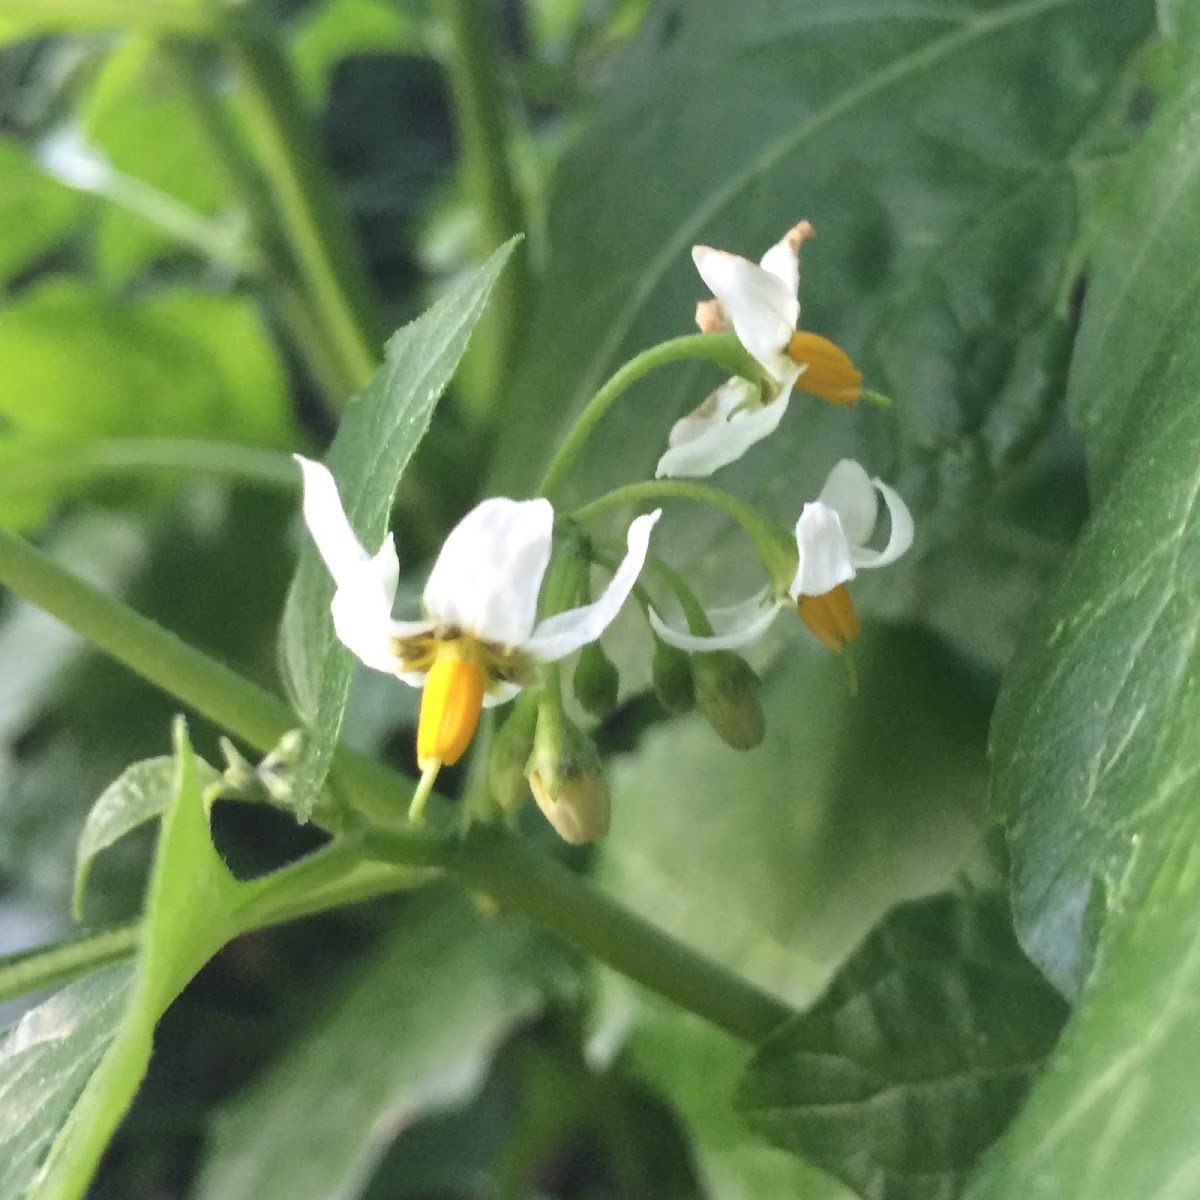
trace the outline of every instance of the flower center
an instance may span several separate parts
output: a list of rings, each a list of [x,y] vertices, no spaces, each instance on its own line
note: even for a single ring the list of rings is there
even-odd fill
[[[477,726],[482,706],[485,678],[483,667],[460,640],[439,643],[436,659],[430,668],[422,691],[417,737],[417,759],[419,768],[424,771],[435,765],[451,765],[458,761],[466,749]]]
[[[807,368],[796,381],[794,387],[835,405],[852,405],[860,398],[862,375],[853,365],[848,355],[831,341],[813,333],[798,331],[790,337],[786,352],[791,361]]]
[[[839,654],[843,645],[854,640],[860,632],[860,625],[847,589],[840,584],[827,592],[817,596],[802,595],[797,603],[798,614],[815,636],[828,648]]]

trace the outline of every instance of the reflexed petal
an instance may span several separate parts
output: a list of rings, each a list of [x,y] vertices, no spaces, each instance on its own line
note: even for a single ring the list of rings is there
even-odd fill
[[[394,638],[414,636],[429,632],[432,628],[432,622],[397,622],[390,619],[390,605],[381,604],[381,594],[375,588],[347,587],[338,589],[331,603],[331,612],[335,631],[340,641],[366,665],[376,670],[396,674],[397,658],[394,647]],[[425,676],[422,672],[399,675],[405,682],[418,686],[422,685]]]
[[[684,651],[697,652],[741,648],[755,641],[765,633],[782,607],[780,603],[771,599],[768,591],[764,589],[744,602],[706,613],[715,631],[713,635],[697,635],[667,625],[652,607],[648,616],[653,629],[663,641]]]
[[[729,380],[710,398],[717,401],[711,412],[700,416],[698,411],[677,422],[671,433],[670,447],[660,459],[656,469],[656,477],[703,477],[738,459],[755,443],[767,437],[778,427],[787,409],[791,388],[785,388],[775,400],[765,405],[757,403],[754,386],[744,380]],[[747,407],[739,408],[748,396],[752,401]]]
[[[854,578],[856,572],[850,558],[850,547],[837,513],[829,506],[819,501],[806,504],[796,526],[796,535],[798,554],[798,567],[789,591],[795,601],[802,595],[821,595],[838,585]]]
[[[809,221],[801,221],[788,232],[761,257],[759,266],[781,280],[792,295],[797,295],[799,283],[799,246],[814,233]]]
[[[426,613],[435,622],[457,625],[483,639],[515,647],[527,640],[536,620],[538,594],[551,553],[553,510],[548,500],[517,501],[494,497],[478,504],[449,534],[432,569],[423,596]]]
[[[780,354],[785,350],[798,320],[799,307],[795,292],[773,274],[741,257],[704,246],[696,246],[691,253],[700,275],[722,304],[726,315],[742,344],[750,354],[773,374],[778,371]]]
[[[914,537],[914,526],[911,514],[903,500],[895,490],[877,479],[872,482],[883,497],[888,509],[891,526],[889,540],[882,551],[874,551],[862,546],[854,546],[851,550],[851,560],[856,567],[870,569],[887,565],[899,558],[911,547]]]
[[[833,509],[838,514],[845,537],[855,546],[864,546],[869,541],[877,520],[878,500],[875,488],[865,470],[857,461],[843,458],[831,471],[818,497],[818,501]]]
[[[661,509],[639,517],[630,524],[627,536],[627,553],[601,596],[591,604],[553,615],[542,621],[522,646],[525,650],[543,661],[555,661],[597,639],[615,618],[632,589],[646,558],[651,532],[661,514]]]

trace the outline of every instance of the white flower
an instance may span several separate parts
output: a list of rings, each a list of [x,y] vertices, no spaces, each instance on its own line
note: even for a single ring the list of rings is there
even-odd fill
[[[737,255],[704,246],[693,247],[693,261],[716,298],[699,303],[695,320],[703,333],[732,328],[740,341],[773,383],[765,392],[747,380],[731,378],[693,412],[676,423],[669,436],[669,448],[657,465],[656,476],[704,476],[738,459],[751,445],[772,433],[782,420],[794,386],[835,404],[855,403],[862,378],[843,351],[824,338],[795,330],[798,320],[799,246],[814,230],[803,220],[767,251],[757,265]]]
[[[461,757],[474,731],[481,708],[509,700],[534,678],[537,663],[558,660],[599,637],[616,616],[633,587],[645,559],[658,511],[635,519],[629,527],[626,556],[596,602],[537,620],[538,595],[550,560],[554,514],[550,501],[495,498],[482,501],[450,532],[431,570],[422,598],[423,619],[399,622],[390,616],[400,572],[391,534],[373,557],[363,548],[347,521],[332,474],[321,465],[295,455],[304,476],[304,520],[337,588],[330,607],[337,637],[367,666],[393,674],[411,686],[424,688],[418,731],[418,764],[427,775]]]
[[[742,647],[762,636],[780,610],[793,605],[814,634],[834,652],[858,635],[858,621],[845,586],[861,570],[890,565],[910,548],[915,534],[911,515],[899,493],[878,479],[870,479],[860,463],[845,458],[832,469],[816,501],[806,503],[795,528],[797,563],[790,583],[770,585],[738,604],[707,611],[712,635],[695,634],[668,626],[652,609],[649,619],[662,640],[687,651],[704,651]],[[891,525],[888,541],[882,550],[871,550],[868,545],[877,522],[880,495],[888,511]]]

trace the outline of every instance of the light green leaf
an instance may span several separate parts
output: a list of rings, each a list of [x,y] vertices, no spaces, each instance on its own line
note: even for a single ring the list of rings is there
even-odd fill
[[[164,293],[136,302],[124,302],[75,282],[55,278],[27,291],[0,311],[0,359],[5,363],[5,385],[0,394],[0,411],[16,429],[46,437],[140,435],[206,436],[259,444],[283,444],[291,437],[283,370],[254,304],[245,298],[180,292]]]
[[[25,1197],[40,1164],[68,1118],[79,1095],[116,1036],[133,983],[134,968],[124,963],[103,969],[69,985],[21,1017],[0,1042],[0,1197],[11,1200]]]
[[[1064,579],[1002,692],[994,729],[996,806],[1005,821],[1014,864],[1014,909],[1025,946],[1053,980],[1079,1001],[1061,1048],[1008,1139],[995,1149],[971,1200],[1077,1200],[1102,1194],[1106,1200],[1183,1200],[1200,1192],[1194,1120],[1200,1041],[1195,1014],[1200,896],[1195,853],[1200,770],[1200,649],[1200,522],[1197,518],[1200,442],[1200,178],[1190,144],[1200,116],[1200,92],[1193,73],[1156,117],[1123,179],[1102,236],[1072,372],[1097,383],[1095,405],[1073,384],[1095,466],[1100,502],[1066,567]],[[1100,331],[1124,338],[1129,329],[1154,340],[1153,351],[1129,342],[1136,363],[1118,368]],[[1097,372],[1096,358],[1114,365],[1111,387]],[[1196,59],[1195,5],[1187,45]]]
[[[392,1140],[420,1116],[466,1103],[481,1084],[497,1045],[519,1022],[539,1010],[546,984],[563,966],[559,956],[524,928],[482,917],[464,899],[439,892],[415,899],[395,932],[360,972],[340,1001],[304,1035],[292,1051],[219,1115],[209,1158],[203,1167],[196,1200],[346,1200],[359,1195]]]
[[[365,392],[349,404],[327,458],[351,524],[363,544],[374,553],[384,538],[396,485],[429,425],[435,405],[453,375],[494,284],[516,243],[513,239],[418,319],[400,329],[388,343],[385,362]],[[314,547],[306,542],[286,604],[280,642],[282,670],[292,703],[313,732],[294,778],[296,794],[310,807],[325,779],[342,722],[354,660],[334,636],[329,610],[334,586]],[[404,552],[403,530],[396,539],[401,556]]]
[[[129,1107],[148,1064],[154,1026],[180,990],[224,943],[240,931],[233,911],[237,886],[212,846],[195,759],[181,721],[176,728],[176,795],[164,819],[146,899],[141,951],[127,1001],[111,1041],[65,1119],[28,1194],[28,1200],[75,1200],[83,1195],[111,1135]]]
[[[837,410],[797,393],[780,430],[717,478],[791,523],[838,458],[849,453],[898,485],[917,511],[918,552],[892,572],[893,580],[937,565],[936,548],[957,540],[967,553],[978,544],[986,508],[1002,480],[1012,494],[1024,481],[1014,473],[1043,435],[1060,399],[1070,332],[1060,307],[1079,227],[1077,157],[1087,155],[1092,122],[1106,118],[1110,90],[1150,31],[1153,6],[1143,0],[962,0],[917,9],[902,0],[866,0],[846,10],[752,0],[731,13],[724,0],[665,0],[653,6],[590,128],[563,160],[550,209],[550,265],[506,402],[490,486],[505,494],[531,486],[567,425],[603,380],[635,351],[688,329],[702,286],[689,258],[690,245],[702,242],[756,258],[799,218],[810,218],[818,235],[803,249],[802,324],[846,346],[894,409]],[[643,380],[599,426],[567,494],[578,500],[629,478],[650,476],[673,420],[702,401],[721,378],[713,369],[680,367]],[[723,524],[695,511],[667,515],[675,563],[701,563]],[[885,601],[888,615],[926,616],[929,604],[914,588]],[[1019,615],[1027,616],[1040,577],[1022,588]],[[1043,517],[1036,508],[1027,517],[1041,533]],[[970,623],[958,622],[953,632],[972,638]]]
[[[77,217],[79,209],[78,198],[65,187],[46,176],[28,155],[11,142],[0,140],[0,227],[6,232],[0,242],[0,284],[37,262],[38,258],[63,240]]]
[[[854,647],[861,685],[858,698],[848,696],[841,662],[822,648],[797,650],[763,683],[766,740],[750,753],[727,749],[697,716],[672,723],[648,733],[638,751],[614,763],[612,831],[601,847],[597,875],[603,886],[680,938],[798,1007],[810,1002],[850,947],[897,901],[944,888],[979,840],[986,783],[985,742],[988,704],[961,669],[935,642],[908,631],[867,630]],[[809,636],[797,622],[779,618],[780,634],[798,641]]]
[[[77,842],[73,909],[76,920],[81,919],[84,892],[93,859],[102,851],[118,841],[135,828],[162,815],[170,805],[176,793],[178,769],[174,757],[163,756],[133,764],[101,794],[89,812]],[[196,759],[198,783],[203,793],[220,782],[220,774],[202,760]]]
[[[942,897],[906,905],[892,913],[842,968],[818,1004],[786,1025],[758,1048],[743,1077],[738,1104],[753,1126],[772,1141],[819,1164],[871,1200],[950,1200],[959,1194],[980,1155],[1003,1130],[1017,1110],[1034,1073],[1049,1054],[1066,1014],[1066,1005],[1022,954],[1012,931],[1006,898],[996,895]]]

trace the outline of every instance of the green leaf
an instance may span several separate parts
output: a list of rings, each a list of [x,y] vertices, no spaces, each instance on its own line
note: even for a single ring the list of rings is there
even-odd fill
[[[896,0],[867,0],[835,18],[819,3],[787,8],[761,0],[738,6],[736,19],[722,0],[665,0],[653,6],[589,130],[566,156],[557,176],[550,217],[552,257],[506,403],[490,486],[505,494],[531,487],[566,427],[606,376],[641,348],[688,330],[695,302],[705,293],[687,253],[698,242],[757,257],[799,218],[811,218],[818,235],[803,250],[803,324],[845,346],[865,370],[867,384],[894,398],[893,410],[837,410],[797,393],[780,430],[717,478],[790,524],[839,457],[850,454],[897,484],[916,510],[920,552],[891,573],[892,580],[936,567],[939,545],[986,548],[984,509],[1002,482],[1012,491],[1024,481],[1013,473],[1039,443],[1060,399],[1070,332],[1060,306],[1080,225],[1077,159],[1088,155],[1092,123],[1107,118],[1108,94],[1151,29],[1152,4],[1125,0],[955,0],[928,10]],[[721,378],[709,367],[679,367],[640,382],[598,427],[567,493],[576,501],[629,478],[650,476],[673,420],[699,403]],[[722,525],[705,513],[670,513],[675,564],[702,562]],[[886,601],[888,615],[926,616],[929,604],[915,587]],[[1027,615],[1041,577],[1027,586],[1023,562],[1011,556],[1006,564],[1023,588],[1017,618]],[[959,622],[953,631],[972,638],[971,622]]]
[[[195,760],[182,721],[176,727],[176,794],[164,820],[146,899],[141,951],[127,1001],[111,1041],[62,1124],[27,1200],[75,1200],[83,1195],[111,1135],[131,1103],[149,1061],[153,1028],[172,1000],[201,967],[239,928],[234,911],[237,886],[212,846]]]
[[[164,293],[136,302],[123,302],[77,282],[54,278],[30,289],[0,311],[0,358],[5,362],[5,387],[0,394],[0,411],[18,430],[47,437],[140,435],[206,436],[265,445],[286,444],[291,435],[282,365],[265,335],[256,305],[244,298],[180,292]]]
[[[867,629],[854,647],[861,687],[857,699],[848,695],[841,661],[821,648],[798,647],[763,684],[766,740],[752,752],[736,752],[721,744],[698,716],[678,721],[648,733],[638,751],[614,763],[612,831],[599,850],[598,879],[615,896],[687,942],[797,1006],[811,1002],[836,964],[895,902],[943,888],[978,843],[986,786],[985,743],[988,705],[959,665],[931,640],[910,631]],[[809,639],[798,621],[779,619],[781,637]]]
[[[390,510],[397,483],[427,429],[437,402],[453,375],[494,284],[516,243],[514,238],[419,318],[399,330],[388,343],[385,362],[365,392],[349,404],[326,460],[335,477],[350,524],[366,547],[377,550],[386,534]],[[325,779],[341,727],[354,660],[334,635],[329,610],[334,586],[314,547],[307,541],[286,603],[280,645],[282,671],[293,706],[313,732],[294,778],[296,793],[309,810]],[[402,530],[397,542],[403,555]]]
[[[360,1194],[392,1140],[420,1116],[464,1104],[480,1087],[497,1045],[518,1023],[540,1009],[544,989],[563,961],[523,927],[482,917],[464,899],[439,892],[419,897],[406,909],[402,923],[354,979],[345,994],[274,1067],[219,1115],[209,1158],[202,1169],[197,1200],[255,1200],[267,1196],[286,1196],[291,1200],[347,1200]]]
[[[1066,1005],[1022,954],[1013,934],[1006,897],[995,895],[941,897],[906,905],[892,913],[843,967],[817,1005],[787,1024],[758,1048],[743,1078],[738,1104],[753,1126],[775,1143],[817,1163],[871,1200],[947,1200],[960,1194],[971,1168],[1016,1112],[1034,1074],[1052,1048],[1066,1014]]]
[[[1095,465],[1100,502],[1002,695],[994,726],[995,803],[1006,824],[1014,865],[1014,910],[1025,947],[1062,989],[1080,997],[1062,1045],[1021,1117],[984,1168],[971,1200],[1067,1200],[1102,1195],[1108,1200],[1189,1197],[1200,1191],[1193,1121],[1200,1043],[1194,1011],[1200,900],[1195,844],[1200,761],[1197,626],[1200,562],[1196,464],[1200,459],[1200,184],[1191,147],[1200,112],[1195,71],[1179,80],[1184,90],[1163,106],[1124,175],[1102,236],[1072,372],[1097,383],[1094,406],[1079,383],[1072,386]],[[1134,330],[1155,342],[1152,350],[1127,342],[1136,363],[1118,368],[1099,330],[1114,338]],[[1197,9],[1190,5],[1187,47],[1195,60]],[[1110,387],[1094,366],[1099,356],[1117,373]]]
[[[116,1036],[133,983],[133,967],[121,963],[101,970],[71,984],[28,1012],[0,1039],[0,1195],[9,1200],[27,1196],[43,1159],[69,1117],[79,1095]]]
[[[89,812],[77,842],[73,909],[76,920],[81,919],[84,893],[92,862],[96,855],[118,841],[135,828],[162,815],[172,803],[176,792],[178,769],[174,758],[163,756],[133,764],[101,794]],[[202,760],[196,759],[198,782],[203,794],[220,783],[220,774]]]

